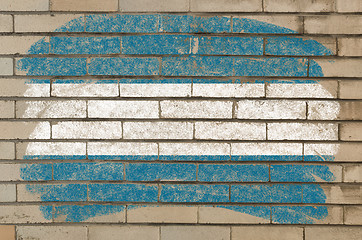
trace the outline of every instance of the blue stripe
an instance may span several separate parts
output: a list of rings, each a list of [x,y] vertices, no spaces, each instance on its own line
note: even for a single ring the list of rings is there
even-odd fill
[[[232,161],[301,161],[303,160],[303,156],[301,155],[232,155],[231,158]]]
[[[51,53],[58,54],[113,54],[121,52],[121,42],[120,37],[51,37],[50,39]]]
[[[272,223],[293,224],[311,224],[315,223],[315,219],[320,220],[325,219],[328,215],[328,208],[325,206],[279,206],[275,207],[272,207]]]
[[[40,194],[41,200],[45,202],[50,201],[62,202],[69,201],[87,201],[87,184],[54,184],[50,185],[38,184],[33,184],[31,185],[29,184],[25,186],[28,192],[35,194]]]
[[[317,177],[327,182],[333,182],[336,178],[330,170],[328,166],[324,165],[271,165],[270,173],[272,182],[317,182],[316,176]]]
[[[62,221],[69,222],[83,222],[91,218],[100,216],[113,214],[125,211],[125,205],[99,205],[95,204],[93,205],[70,205],[54,206],[54,219],[57,220],[58,218]]]

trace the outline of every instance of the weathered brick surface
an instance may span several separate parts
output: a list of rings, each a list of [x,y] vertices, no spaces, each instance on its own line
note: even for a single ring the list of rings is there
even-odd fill
[[[0,225],[0,230],[1,236],[3,240],[14,240],[16,235],[15,234],[15,226],[11,225]]]
[[[2,0],[0,7],[0,223],[10,227],[0,227],[0,238],[23,239],[78,239],[82,240],[113,239],[299,239],[361,239],[361,214],[362,110],[361,59],[361,3],[355,0],[224,0],[218,1],[190,0],[87,0],[30,0],[25,2]]]

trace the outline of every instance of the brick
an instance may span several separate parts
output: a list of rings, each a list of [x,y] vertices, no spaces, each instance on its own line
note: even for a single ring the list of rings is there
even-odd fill
[[[344,168],[344,182],[362,182],[362,166],[360,165],[345,165]]]
[[[336,0],[336,4],[337,12],[349,12],[353,13],[362,12],[362,3],[358,0]]]
[[[27,36],[1,36],[0,39],[0,53],[3,54],[45,54],[49,53],[49,37]]]
[[[49,220],[49,217],[45,218],[43,214],[40,209],[40,207],[47,208],[47,210],[51,210],[52,206],[26,205],[5,205],[0,207],[1,212],[0,210],[1,223],[50,223],[51,221],[51,216]]]
[[[162,75],[169,76],[233,76],[233,58],[226,56],[192,56],[188,57],[162,57]]]
[[[200,160],[226,160],[230,159],[229,155],[230,151],[230,145],[223,143],[159,143],[159,149],[160,159],[165,160],[196,160],[200,158]]]
[[[245,97],[256,98],[265,97],[265,90],[264,83],[224,83],[222,81],[218,81],[213,83],[209,83],[197,82],[197,80],[193,80],[193,90],[192,95],[195,97],[226,97],[224,98],[233,97],[239,98]]]
[[[13,32],[13,17],[10,15],[0,15],[0,32]]]
[[[345,224],[356,225],[360,225],[362,224],[362,220],[360,216],[361,216],[362,212],[362,207],[358,206],[347,206],[343,209],[345,209],[345,218],[344,222]]]
[[[338,124],[310,123],[268,123],[267,129],[268,139],[271,140],[330,140],[338,140]]]
[[[306,104],[304,101],[272,100],[244,100],[238,102],[237,109],[237,118],[240,119],[306,119]]]
[[[335,60],[323,59],[316,59],[318,60],[314,60],[310,63],[309,76],[314,77],[361,77],[362,75],[362,71],[360,67],[359,67],[362,63],[362,59],[339,59]],[[317,65],[318,67],[315,66]]]
[[[362,56],[362,39],[360,38],[339,38],[338,41],[338,55],[341,56]],[[361,4],[361,8],[362,10],[362,6]]]
[[[362,18],[361,16],[345,15],[335,15],[331,16],[306,16],[304,23],[304,29],[305,33],[312,34],[361,34],[362,32],[360,25]]]
[[[342,204],[361,204],[362,200],[362,187],[358,185],[306,185],[306,183],[303,187],[303,203],[321,203]]]
[[[352,162],[356,162],[361,161],[361,144],[355,143],[342,143],[338,144],[304,144],[304,155],[305,153],[304,161],[321,161]]]
[[[195,38],[195,37],[191,39],[192,50],[189,52],[195,54],[218,55],[263,55],[263,39],[259,37],[203,37]]]
[[[279,15],[273,16],[253,16],[233,17],[233,32],[238,33],[261,33],[280,34],[284,34],[301,33],[303,28],[302,25],[302,18],[297,16]],[[270,24],[277,25],[270,28]]]
[[[232,140],[266,140],[266,125],[263,123],[250,123],[228,122],[195,122],[195,139],[209,139]]]
[[[118,87],[117,81],[111,81],[85,80],[53,80],[52,84],[51,95],[58,97],[115,97],[119,96]]]
[[[2,237],[2,240],[14,240],[16,236],[15,230],[15,226],[9,225],[0,225],[0,233]]]
[[[18,143],[16,147],[18,152],[16,153],[17,159],[21,159],[25,158],[32,159],[52,159],[56,158],[61,159],[73,159],[75,158],[80,159],[84,159],[86,154],[86,143],[73,143],[69,142],[65,143],[59,142],[33,142],[29,143]]]
[[[0,158],[6,160],[14,159],[15,157],[15,144],[11,142],[0,142]]]
[[[354,102],[350,101],[346,102],[327,102],[309,101],[308,104],[308,119],[323,120],[336,120],[334,119],[343,120],[362,120],[362,114],[360,110],[362,107],[362,102]]]
[[[231,143],[231,159],[238,161],[251,161],[255,160],[270,161],[280,160],[285,161],[289,161],[302,160],[303,145],[298,143],[272,143]]]
[[[336,39],[330,38],[310,38],[288,37],[272,37],[270,38],[266,38],[265,53],[267,55],[278,55],[307,56],[327,56],[336,54]]]
[[[222,239],[230,239],[230,228],[225,226],[226,227],[216,226],[161,226],[161,239],[166,240],[177,240],[186,239],[190,240],[207,239],[211,240]]]
[[[231,16],[208,16],[210,15],[202,16],[180,15],[172,15],[170,14],[168,15],[161,16],[161,21],[159,29],[159,32],[185,33],[231,33]]]
[[[193,139],[193,124],[186,122],[124,122],[123,125],[124,133],[123,137],[126,139]]]
[[[16,61],[16,75],[41,76],[82,76],[87,74],[86,58],[17,58]]]
[[[120,122],[102,121],[103,122],[96,121],[98,122],[81,122],[72,121],[68,122],[57,122],[52,124],[52,138],[55,139],[118,139],[122,138],[122,127]]]
[[[157,202],[158,198],[158,188],[156,185],[134,184],[88,184],[88,195],[89,201],[93,201],[120,202]]]
[[[15,117],[14,113],[14,109],[15,103],[14,101],[0,101],[0,118],[13,118]]]
[[[205,164],[200,164],[198,170],[198,181],[213,182],[265,182],[269,181],[269,167],[266,165],[245,165],[237,164],[233,165],[229,164],[227,165]]]
[[[339,97],[342,99],[362,99],[362,82],[358,81],[354,81],[342,80],[344,81],[340,81],[339,93]]]
[[[336,240],[346,238],[350,240],[356,240],[361,239],[362,235],[362,232],[360,227],[351,227],[337,226],[329,227],[325,226],[327,227],[306,227],[305,230],[305,239],[308,240]]]
[[[231,185],[230,188],[231,195],[230,198],[230,202],[247,203],[301,203],[303,193],[302,189],[302,185],[288,184],[275,184],[271,185],[263,184],[248,184],[246,185]]]
[[[0,58],[0,75],[4,75],[6,76],[13,75],[13,59],[9,58]]]
[[[0,128],[4,130],[0,133],[0,139],[50,139],[50,123],[48,122],[0,122]]]
[[[276,207],[272,207],[272,223],[283,224],[343,224],[343,207],[323,206],[278,206]]]
[[[360,123],[342,123],[344,124],[340,124],[340,139],[343,141],[362,141],[362,124]]]
[[[80,15],[76,15],[72,14],[66,15],[54,14],[56,15],[15,15],[14,20],[15,32],[51,32],[55,31],[60,32],[84,32],[84,18]]]
[[[159,75],[159,62],[157,58],[104,58],[100,57],[98,58],[92,58],[88,66],[88,71],[90,75],[122,75],[131,76],[152,75]]]
[[[88,117],[93,118],[159,118],[159,109],[157,101],[111,101],[93,100],[88,102]]]
[[[331,81],[327,80],[325,81],[300,82],[292,81],[279,81],[268,83],[266,85],[266,97],[271,98],[337,98],[337,91],[338,81]]]
[[[53,176],[54,180],[107,180],[112,181],[119,180],[123,180],[123,172],[124,168],[123,163],[110,163],[53,163]]]
[[[168,54],[176,55],[180,55],[187,54],[191,53],[190,49],[190,45],[191,45],[189,36],[161,35],[144,35],[140,36],[136,35],[134,36],[122,36],[122,54],[145,54],[170,55]]]
[[[271,182],[342,182],[342,167],[333,165],[334,166],[322,165],[300,165],[297,164],[293,165],[270,165],[270,176]]]
[[[138,164],[128,164],[125,171],[126,173],[126,180],[131,181],[196,181],[196,165],[192,164],[159,164],[142,163]]]
[[[48,11],[49,9],[49,0],[34,0],[23,2],[25,1],[17,0],[3,0],[0,4],[0,9],[3,11]]]
[[[53,11],[98,11],[102,12],[107,11],[117,11],[118,9],[118,0],[107,0],[100,2],[96,0],[81,0],[74,3],[74,1],[70,0],[50,0],[50,10]]]
[[[334,10],[334,0],[309,0],[301,2],[300,1],[292,0],[266,0],[264,3],[264,11],[267,12],[333,12]]]
[[[59,54],[116,54],[121,52],[120,37],[50,37],[50,53]]]
[[[17,194],[19,202],[50,202],[57,201],[55,202],[77,201],[87,201],[87,184],[21,184],[17,184]]]
[[[64,205],[54,206],[54,210],[53,214],[54,222],[65,222],[69,223],[80,222],[103,223],[124,223],[125,221],[126,206],[122,205],[103,205],[91,204],[89,205]],[[75,213],[83,213],[81,214],[73,214]]]
[[[197,214],[198,208],[194,206],[148,206],[128,205],[127,212],[127,222],[130,223],[197,223]]]
[[[150,15],[135,15],[121,14],[111,15],[98,14],[94,15],[86,15],[86,27],[85,32],[113,32],[136,33],[154,33],[158,32],[159,28],[159,16],[154,14]]]
[[[143,226],[145,225],[139,226],[135,225],[129,226],[119,226],[93,225],[89,227],[89,240],[101,240],[105,238],[105,237],[109,240],[117,240],[121,238],[124,239],[140,239],[159,240],[159,227],[155,226]]]
[[[99,155],[105,155],[108,157],[105,159],[127,159],[147,157],[153,158],[157,159],[158,151],[158,147],[156,143],[139,143],[133,142],[116,143],[98,142],[100,143],[94,142],[95,143],[90,142],[87,147],[88,153],[89,158],[93,157],[95,158],[99,157],[103,159],[105,158]]]
[[[120,10],[120,11],[125,12],[188,12],[189,10],[189,1],[185,0],[161,0],[163,1],[155,0],[132,0],[134,1],[128,0],[119,0]]]
[[[200,185],[182,184],[184,185],[178,184],[180,185],[162,185],[160,195],[160,202],[173,203],[179,203],[181,202],[186,203],[209,202],[229,202],[229,185]]]
[[[217,223],[218,224],[228,224],[232,223],[239,224],[255,224],[270,223],[270,208],[263,206],[222,206],[203,206],[199,207],[199,223],[213,224]],[[258,213],[257,216],[249,215],[254,213]]]
[[[229,1],[225,0],[221,1],[214,0],[210,1],[204,0],[192,0],[191,3],[190,8],[191,12],[261,12],[262,10],[262,2],[259,0],[247,0]]]
[[[187,97],[191,96],[191,85],[192,79],[165,79],[161,80],[145,79],[146,80],[138,79],[125,79],[120,81],[119,85],[120,91],[120,96],[123,97]]]
[[[1,184],[0,187],[0,202],[15,202],[16,200],[16,185],[14,184]]]
[[[18,239],[36,239],[43,240],[50,239],[57,240],[68,239],[72,239],[87,240],[87,226],[18,226],[17,229],[17,235]]]
[[[224,118],[232,118],[232,101],[160,101],[161,111],[161,117],[164,118]]]
[[[232,240],[242,239],[245,240],[292,240],[290,239],[297,240],[303,240],[303,228],[299,227],[273,226],[239,226],[231,228],[232,234]]]
[[[86,118],[86,102],[77,100],[70,100],[68,101],[18,101],[16,105],[16,116],[19,118]]]
[[[0,181],[17,181],[22,180],[20,176],[20,165],[18,164],[0,164],[1,168],[1,174]]]
[[[44,80],[36,81],[28,79],[15,79],[7,78],[5,79],[0,79],[0,96],[5,97],[23,97],[21,96],[30,97],[49,97],[50,95],[50,81],[48,80]]]

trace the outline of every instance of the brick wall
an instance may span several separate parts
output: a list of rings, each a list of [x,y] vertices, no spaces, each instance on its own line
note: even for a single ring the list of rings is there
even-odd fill
[[[362,0],[166,0],[0,0],[0,240],[25,239],[55,240],[60,239],[89,240],[112,239],[211,239],[278,239],[299,240],[362,239],[362,67]]]

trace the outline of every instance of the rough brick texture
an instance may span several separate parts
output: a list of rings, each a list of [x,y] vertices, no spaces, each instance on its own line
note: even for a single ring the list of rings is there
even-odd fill
[[[29,0],[0,0],[0,240],[63,240],[144,239],[155,240],[200,239],[221,240],[257,239],[319,240],[362,239],[362,23],[362,5],[360,0]]]

